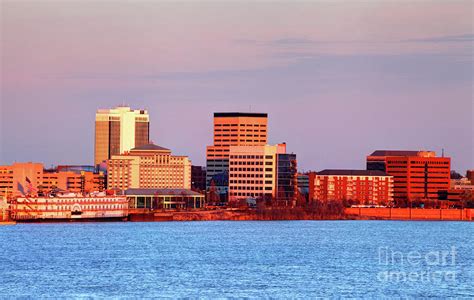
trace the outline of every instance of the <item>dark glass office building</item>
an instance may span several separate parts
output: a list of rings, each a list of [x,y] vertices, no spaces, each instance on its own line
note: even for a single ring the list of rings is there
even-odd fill
[[[295,200],[296,195],[298,187],[297,186],[297,163],[296,154],[288,154],[277,154],[277,177],[276,194],[278,200]]]

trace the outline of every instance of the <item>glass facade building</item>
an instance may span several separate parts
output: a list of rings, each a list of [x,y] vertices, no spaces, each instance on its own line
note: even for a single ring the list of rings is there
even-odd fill
[[[297,165],[296,154],[277,154],[277,200],[294,200],[297,192]]]

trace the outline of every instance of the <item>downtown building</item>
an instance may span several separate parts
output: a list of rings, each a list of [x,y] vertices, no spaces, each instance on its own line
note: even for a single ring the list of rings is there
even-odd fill
[[[294,200],[297,192],[297,168],[296,155],[286,153],[286,144],[279,144],[275,145],[249,146],[230,146],[229,153],[229,200],[230,202],[246,199],[264,199],[283,200],[287,201]]]
[[[210,191],[217,194],[221,201],[226,201],[228,196],[229,180],[229,156],[231,146],[265,146],[267,143],[267,129],[268,117],[266,113],[251,113],[228,112],[224,113],[214,113],[214,130],[213,145],[207,146],[206,153],[206,188],[208,192]]]
[[[194,164],[191,168],[191,188],[194,192],[195,191],[205,192],[206,188],[206,168],[201,166],[194,166]]]
[[[105,177],[103,173],[95,171],[93,166],[59,166],[53,169],[45,169],[43,163],[24,162],[26,163],[14,163],[11,165],[0,166],[0,198],[10,198],[20,196],[36,194],[49,193],[59,191],[65,191],[73,193],[88,193],[98,191],[103,191],[105,188]]]
[[[449,190],[450,184],[450,157],[437,157],[434,151],[409,151],[387,150],[378,150],[367,156],[367,170],[377,170],[382,171],[393,177],[394,185],[394,200],[397,206],[406,206],[410,202],[414,201],[433,200],[438,200],[440,192]]]
[[[305,173],[298,173],[297,176],[297,181],[298,191],[299,193],[307,198],[309,194],[309,174]]]
[[[191,189],[191,162],[187,156],[179,156],[171,155],[171,150],[152,144],[147,144],[132,149],[120,155],[113,155],[107,162],[107,183],[109,189],[117,189],[121,190],[134,189]]]
[[[95,151],[94,164],[98,165],[109,159],[114,155],[119,155],[132,149],[149,143],[149,116],[147,110],[133,110],[127,106],[121,106],[111,109],[100,109],[96,112],[95,123]]]
[[[390,205],[393,201],[393,177],[386,174],[385,172],[377,170],[331,170],[326,169],[319,172],[313,172],[309,173],[309,201],[319,201],[323,202],[334,201],[340,202],[347,201],[351,201],[358,204],[371,205]]]
[[[474,185],[474,170],[467,170],[466,173],[466,177],[471,183],[472,184]]]

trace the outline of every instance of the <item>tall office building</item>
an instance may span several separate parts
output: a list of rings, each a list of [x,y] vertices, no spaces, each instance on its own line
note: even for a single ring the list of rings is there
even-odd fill
[[[214,142],[212,146],[208,146],[206,150],[207,167],[206,184],[208,192],[212,187],[220,196],[222,200],[226,200],[228,191],[229,153],[231,146],[262,146],[267,144],[267,121],[268,117],[266,113],[249,113],[230,112],[226,113],[214,113]]]
[[[367,157],[367,170],[381,170],[394,178],[394,201],[399,205],[406,205],[407,202],[419,200],[437,200],[439,191],[448,190],[450,186],[450,158],[446,157],[437,157],[434,151],[409,151],[387,150],[377,150]]]
[[[206,189],[206,168],[201,166],[194,166],[194,164],[191,168],[191,186],[192,190],[197,191],[205,191]]]
[[[129,107],[125,106],[121,106],[111,109],[101,109],[97,111],[95,123],[95,155],[94,164],[97,165],[109,159],[114,155],[119,155],[132,149],[149,143],[149,116],[147,110],[133,110]]]
[[[286,144],[277,144],[279,145],[249,146],[231,146],[229,154],[229,200],[233,201],[250,198],[272,198],[278,200],[293,200],[297,189],[297,183],[296,154],[286,154]]]
[[[276,174],[277,176],[276,187],[277,192],[276,196],[278,200],[284,200],[288,201],[297,199],[295,197],[299,191],[298,188],[298,184],[297,163],[296,154],[292,153],[277,153],[276,156]]]

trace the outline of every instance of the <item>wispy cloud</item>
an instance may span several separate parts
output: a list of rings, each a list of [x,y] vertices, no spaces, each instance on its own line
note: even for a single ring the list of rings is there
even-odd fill
[[[474,42],[474,34],[463,34],[461,35],[454,35],[442,36],[425,38],[413,39],[403,40],[400,42],[410,42],[431,43],[441,43],[462,42]]]
[[[367,40],[320,40],[303,37],[282,37],[275,39],[268,40],[246,39],[235,39],[234,42],[244,45],[262,46],[279,47],[301,47],[325,44],[330,44],[353,43],[367,43],[372,42]]]
[[[461,34],[459,35],[451,35],[430,37],[398,40],[355,40],[320,40],[303,37],[286,37],[270,40],[244,39],[239,39],[233,40],[237,43],[247,45],[277,47],[308,47],[316,45],[341,44],[385,44],[408,43],[449,43],[474,42],[474,34]]]
[[[266,44],[270,45],[279,46],[297,46],[312,45],[318,43],[323,43],[321,42],[317,42],[317,41],[306,38],[290,37],[286,37],[288,38],[283,38],[272,40],[266,43]]]
[[[441,54],[420,54],[414,53],[393,55],[371,54],[349,55],[335,55],[316,53],[285,52],[276,54],[277,57],[292,58],[284,64],[272,65],[250,68],[227,68],[198,71],[168,71],[114,74],[106,73],[70,73],[59,77],[63,79],[74,80],[116,80],[149,82],[154,81],[169,81],[180,82],[184,81],[205,82],[215,82],[223,80],[229,80],[234,83],[243,80],[251,79],[258,82],[262,82],[262,86],[273,86],[276,81],[286,82],[288,78],[306,78],[310,80],[331,80],[337,82],[353,81],[358,87],[365,79],[369,82],[382,78],[403,82],[407,85],[427,83],[436,84],[451,82],[463,82],[470,81],[472,77],[470,65],[472,61],[472,56],[445,55]]]

